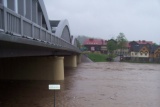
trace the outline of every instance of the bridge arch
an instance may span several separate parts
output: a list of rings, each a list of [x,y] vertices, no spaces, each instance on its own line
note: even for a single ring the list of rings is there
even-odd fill
[[[51,31],[51,29],[48,16],[44,3],[44,1],[42,0],[0,0],[0,4],[5,6],[7,8],[19,14],[33,22],[39,25],[40,26],[41,26],[47,30]]]
[[[65,40],[70,43],[71,43],[71,38],[69,26],[68,20],[64,19],[66,20],[54,21],[55,20],[50,21],[51,26],[52,30],[52,31],[55,35],[56,36],[61,38]]]
[[[75,45],[73,46],[78,47],[78,41],[76,37],[72,36],[72,45]]]

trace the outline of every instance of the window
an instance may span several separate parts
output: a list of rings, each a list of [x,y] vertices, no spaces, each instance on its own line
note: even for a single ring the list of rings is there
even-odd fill
[[[134,54],[137,55],[137,52]]]
[[[147,53],[145,53],[145,56],[147,56]]]
[[[91,51],[95,51],[95,47],[91,47]]]
[[[140,54],[143,55],[142,51]]]

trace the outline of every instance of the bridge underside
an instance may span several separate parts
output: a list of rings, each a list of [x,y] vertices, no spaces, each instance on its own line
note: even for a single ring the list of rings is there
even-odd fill
[[[60,47],[55,45],[50,45],[50,44],[37,41],[29,39],[11,35],[7,34],[2,34],[1,32],[0,37],[0,79],[15,80],[64,80],[64,67],[77,67],[77,65],[80,61],[79,58],[80,60],[79,54],[74,53],[70,50],[69,52],[67,48]]]
[[[70,51],[70,52],[65,49],[67,48],[60,48],[57,46],[50,45],[46,43],[41,42],[25,38],[15,36],[11,36],[7,34],[0,34],[0,57],[13,57],[30,56],[56,56],[71,55],[75,53]]]
[[[68,58],[63,57],[56,57],[51,56],[47,57],[26,57],[10,58],[6,58],[0,59],[0,81],[1,79],[6,80],[64,80],[64,67],[70,67],[74,68],[77,67],[77,58],[76,56],[72,56],[68,57]]]

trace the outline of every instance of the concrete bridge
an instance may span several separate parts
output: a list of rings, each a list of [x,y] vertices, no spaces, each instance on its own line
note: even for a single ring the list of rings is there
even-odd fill
[[[0,79],[18,79],[23,80],[27,79],[36,80],[64,80],[64,67],[77,67],[77,64],[80,63],[80,56],[81,52],[77,46],[77,39],[71,36],[68,22],[67,20],[49,20],[44,4],[43,0],[0,0]]]

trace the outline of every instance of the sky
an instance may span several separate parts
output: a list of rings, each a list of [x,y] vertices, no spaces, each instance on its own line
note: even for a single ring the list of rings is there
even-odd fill
[[[66,19],[68,20],[71,34],[75,36],[79,35],[83,35],[91,37],[106,39],[107,40],[112,38],[112,37],[116,38],[120,32],[124,33],[128,41],[137,40],[143,40],[152,41],[158,44],[160,44],[160,0],[44,0],[44,1],[48,15],[50,20],[61,20]]]

